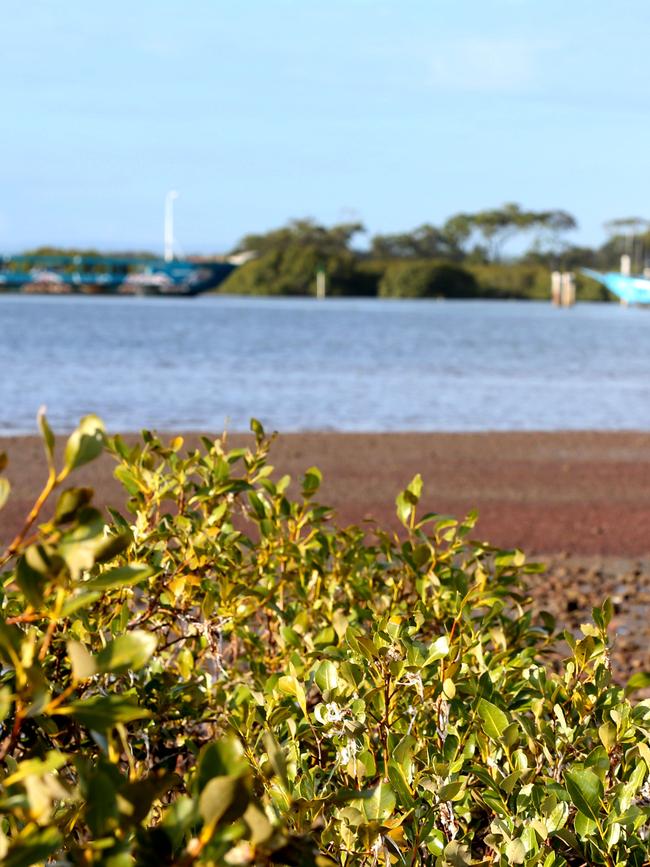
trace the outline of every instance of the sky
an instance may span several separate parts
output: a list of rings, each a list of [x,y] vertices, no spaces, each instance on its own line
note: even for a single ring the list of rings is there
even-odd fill
[[[603,222],[614,217],[650,216],[650,61],[648,56],[649,0],[133,0],[101,3],[76,0],[0,0],[2,39],[0,63],[0,254],[40,245],[91,246],[103,250],[162,249],[163,201],[167,190],[177,189],[175,232],[180,252],[226,252],[245,234],[277,227],[292,218],[311,217],[326,224],[361,220],[370,234],[407,230],[425,222],[440,224],[450,215],[515,201],[530,209],[565,208],[578,218],[575,243],[598,244],[604,240]]]

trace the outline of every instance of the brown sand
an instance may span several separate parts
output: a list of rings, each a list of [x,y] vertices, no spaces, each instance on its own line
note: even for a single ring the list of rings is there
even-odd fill
[[[476,507],[481,515],[475,536],[505,547],[518,547],[549,562],[549,574],[531,589],[541,605],[554,611],[563,623],[571,626],[608,593],[615,599],[619,670],[650,668],[650,532],[650,433],[561,432],[553,433],[407,434],[346,434],[314,433],[281,435],[270,454],[277,471],[297,477],[309,466],[318,465],[326,477],[319,500],[337,508],[339,522],[358,522],[370,517],[394,526],[394,497],[418,471],[425,481],[422,509],[459,516]],[[39,491],[46,473],[41,444],[35,437],[0,439],[0,450],[7,451],[10,461],[7,473],[14,489],[9,503],[0,514],[0,541],[6,541],[17,529]],[[107,456],[77,473],[77,482],[94,486],[98,503],[119,503],[123,495],[112,475],[113,461]],[[238,445],[246,438],[231,435],[230,442]]]

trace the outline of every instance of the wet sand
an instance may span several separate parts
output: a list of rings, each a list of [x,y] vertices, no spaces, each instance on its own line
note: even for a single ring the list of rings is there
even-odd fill
[[[336,508],[340,524],[373,519],[394,527],[394,496],[419,471],[425,481],[422,510],[460,516],[477,507],[480,517],[475,536],[504,547],[519,547],[532,556],[549,562],[549,573],[531,588],[539,604],[554,611],[564,625],[573,625],[608,593],[615,597],[618,671],[627,672],[650,666],[650,433],[598,432],[460,434],[362,434],[312,433],[283,435],[272,445],[271,462],[280,474],[288,473],[297,478],[308,466],[317,465],[325,475],[320,500]],[[46,472],[41,445],[37,437],[0,438],[0,448],[10,456],[6,473],[13,486],[11,499],[0,515],[0,540],[5,541],[16,531],[38,493]],[[119,484],[112,478],[113,460],[107,456],[76,473],[77,483],[94,486],[98,504],[119,504],[123,496]],[[228,438],[233,446],[246,441],[239,435]],[[190,445],[197,435],[186,438]]]

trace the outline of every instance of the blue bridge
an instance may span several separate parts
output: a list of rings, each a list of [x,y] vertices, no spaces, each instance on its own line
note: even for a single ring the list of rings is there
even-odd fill
[[[212,289],[220,284],[237,266],[226,261],[197,261],[131,256],[73,255],[53,255],[25,254],[14,256],[0,256],[0,291],[40,291],[54,293],[80,292],[110,294],[147,294],[192,296]]]

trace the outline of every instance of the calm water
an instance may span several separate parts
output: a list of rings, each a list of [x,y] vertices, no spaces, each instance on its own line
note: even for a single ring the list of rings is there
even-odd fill
[[[54,428],[70,429],[81,415],[93,410],[102,416],[111,430],[133,430],[145,426],[167,429],[246,430],[251,414],[278,430],[439,430],[617,428],[650,429],[650,312],[611,305],[580,305],[572,310],[555,310],[548,304],[505,302],[458,302],[217,298],[185,299],[0,296],[0,434],[35,431],[35,411],[45,402]]]

